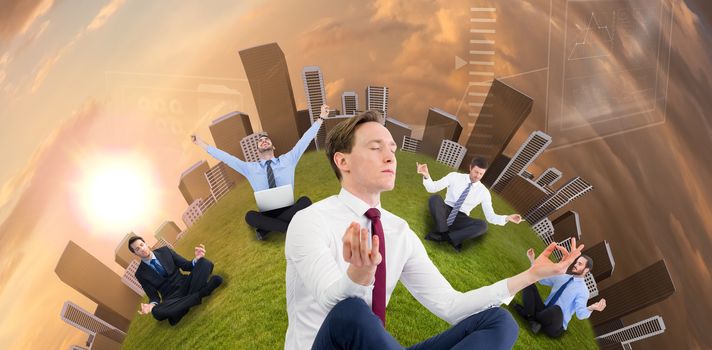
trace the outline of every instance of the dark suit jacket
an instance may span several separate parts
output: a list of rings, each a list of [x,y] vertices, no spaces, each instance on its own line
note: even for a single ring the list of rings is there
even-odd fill
[[[162,247],[152,251],[155,256],[166,271],[168,276],[164,277],[158,274],[152,267],[143,262],[140,263],[135,275],[149,299],[149,302],[154,302],[159,303],[180,288],[184,281],[185,277],[179,270],[179,268],[185,271],[192,271],[193,267],[192,261],[187,260],[179,255],[171,249],[167,247]]]

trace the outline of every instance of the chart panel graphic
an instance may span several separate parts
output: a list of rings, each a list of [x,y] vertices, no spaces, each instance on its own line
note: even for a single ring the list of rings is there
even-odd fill
[[[569,0],[554,4],[551,21],[554,30],[551,38],[546,129],[555,141],[553,148],[562,147],[631,131],[665,122],[666,93],[670,47],[669,41],[672,22],[672,13],[669,0]]]

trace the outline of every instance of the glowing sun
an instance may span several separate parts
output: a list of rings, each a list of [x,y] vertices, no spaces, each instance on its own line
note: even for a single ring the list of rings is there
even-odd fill
[[[113,157],[109,155],[86,162],[87,166],[83,166],[81,179],[77,186],[80,198],[82,214],[92,230],[129,230],[138,225],[145,223],[153,214],[156,208],[156,192],[151,169],[145,160],[135,156],[125,156]]]

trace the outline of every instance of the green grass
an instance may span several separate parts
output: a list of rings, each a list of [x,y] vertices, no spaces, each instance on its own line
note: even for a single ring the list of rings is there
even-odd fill
[[[176,250],[185,257],[193,257],[193,246],[203,242],[207,249],[207,257],[215,263],[215,272],[225,277],[225,284],[191,311],[176,327],[169,326],[167,321],[159,322],[149,316],[137,316],[132,323],[123,347],[127,349],[282,349],[287,324],[285,285],[284,233],[271,233],[266,241],[256,241],[254,233],[244,221],[244,212],[256,208],[252,192],[247,182],[242,182],[204,215],[176,245]],[[541,251],[544,246],[527,224],[503,226],[489,225],[488,233],[474,241],[467,241],[462,252],[457,254],[449,244],[424,241],[425,247],[434,263],[457,290],[465,291],[496,282],[526,269],[529,264],[524,252],[529,246]],[[427,208],[428,193],[423,189],[421,177],[415,173],[415,161],[428,163],[432,176],[437,179],[447,174],[450,169],[422,155],[399,152],[396,190],[382,194],[383,207],[408,221],[414,232],[422,238],[432,225]],[[412,345],[448,328],[448,324],[434,316],[416,301],[399,282],[389,304],[387,329],[405,346]],[[303,155],[297,170],[295,196],[307,195],[315,202],[338,192],[340,187],[323,154],[314,152]],[[520,333],[514,349],[597,349],[592,329],[588,321],[579,321],[574,317],[562,338],[552,340],[543,335],[533,335],[519,317]],[[502,214],[514,213],[512,208],[494,194],[493,203],[496,212]],[[472,217],[484,217],[479,207],[472,211]],[[548,287],[540,287],[541,294],[548,293]]]

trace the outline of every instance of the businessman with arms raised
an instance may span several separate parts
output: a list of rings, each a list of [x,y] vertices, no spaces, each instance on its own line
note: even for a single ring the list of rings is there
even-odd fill
[[[260,137],[257,142],[260,160],[256,162],[246,162],[208,144],[195,135],[191,135],[192,141],[216,159],[221,161],[244,176],[248,180],[254,191],[260,191],[290,184],[294,185],[295,170],[299,160],[307,148],[309,144],[316,136],[324,120],[328,117],[329,109],[327,105],[322,105],[320,116],[304,134],[294,147],[288,152],[275,158],[275,149],[270,138],[265,135]],[[248,211],[245,216],[246,222],[256,230],[256,238],[263,241],[270,231],[286,232],[290,221],[296,212],[309,206],[312,202],[308,197],[303,196],[290,206],[263,212],[253,211]]]
[[[385,329],[386,305],[399,279],[413,296],[430,311],[453,326],[448,330],[416,345],[412,349],[455,349],[459,348],[510,349],[517,338],[518,328],[510,313],[497,306],[520,290],[540,279],[562,273],[580,253],[582,247],[572,246],[571,254],[562,247],[563,261],[555,265],[548,258],[557,245],[552,244],[539,256],[528,270],[492,285],[465,292],[455,290],[432,263],[419,239],[405,221],[380,206],[380,193],[394,189],[396,174],[395,144],[389,131],[381,124],[382,118],[377,112],[369,111],[338,124],[327,136],[327,156],[341,184],[341,191],[297,213],[290,224],[285,244],[288,326],[284,349],[403,349]]]

